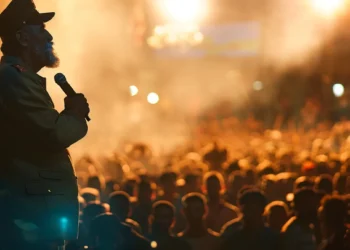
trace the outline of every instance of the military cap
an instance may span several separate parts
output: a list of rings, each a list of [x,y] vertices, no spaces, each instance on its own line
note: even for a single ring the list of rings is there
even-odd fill
[[[37,10],[33,0],[12,0],[10,3],[0,15],[0,37],[15,33],[25,24],[38,25],[49,21],[53,18],[55,14],[54,12],[44,13],[39,13]]]

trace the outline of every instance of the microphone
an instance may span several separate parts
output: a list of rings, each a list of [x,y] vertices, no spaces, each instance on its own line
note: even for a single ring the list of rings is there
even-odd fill
[[[55,82],[60,86],[63,91],[67,96],[71,96],[76,94],[76,92],[75,91],[67,81],[65,75],[61,73],[57,73],[54,77]],[[86,116],[86,120],[89,121],[91,120],[89,116]]]

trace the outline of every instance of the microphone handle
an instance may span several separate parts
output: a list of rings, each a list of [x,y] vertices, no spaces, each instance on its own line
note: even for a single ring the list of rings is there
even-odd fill
[[[67,96],[72,96],[76,94],[75,90],[74,90],[68,82],[64,82],[66,83],[63,83],[60,85],[62,89]]]
[[[60,84],[61,87],[64,92],[67,96],[72,96],[76,94],[75,90],[74,90],[68,82],[67,82]],[[84,118],[88,121],[91,121],[91,118],[88,115]]]

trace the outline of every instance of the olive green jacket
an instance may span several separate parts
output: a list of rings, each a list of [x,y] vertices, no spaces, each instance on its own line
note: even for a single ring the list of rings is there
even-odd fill
[[[15,239],[19,238],[32,241],[39,240],[49,240],[72,239],[77,237],[78,215],[79,208],[77,199],[78,193],[77,183],[74,171],[67,148],[84,137],[88,129],[85,120],[66,110],[60,113],[54,109],[53,103],[46,89],[46,80],[28,69],[19,58],[5,56],[1,59],[0,68],[0,202],[0,232],[9,232],[3,236]]]

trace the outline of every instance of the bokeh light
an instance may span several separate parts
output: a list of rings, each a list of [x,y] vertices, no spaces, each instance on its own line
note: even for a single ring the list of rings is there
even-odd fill
[[[196,22],[200,20],[204,14],[205,5],[203,0],[163,0],[162,2],[167,15],[174,21],[179,22]]]
[[[157,93],[151,92],[153,93],[149,93],[147,97],[147,101],[151,104],[157,104],[159,101],[159,95]]]
[[[67,231],[68,223],[68,219],[66,217],[62,217],[60,220],[61,228],[61,230],[65,231],[66,229]]]
[[[340,83],[337,83],[333,85],[333,92],[336,97],[339,97],[343,96],[343,95],[345,91],[345,90],[344,86]]]
[[[336,14],[343,6],[345,2],[344,0],[311,0],[314,8],[318,13],[328,16]]]
[[[286,196],[286,201],[291,202],[294,200],[294,194],[292,193],[288,193]]]
[[[137,87],[133,85],[129,87],[130,92],[131,96],[136,96],[137,95],[139,91]]]
[[[255,81],[253,84],[253,89],[256,91],[261,91],[263,88],[263,83],[260,81]]]
[[[158,245],[156,241],[152,241],[151,244],[151,248],[153,249],[157,248]]]

